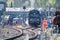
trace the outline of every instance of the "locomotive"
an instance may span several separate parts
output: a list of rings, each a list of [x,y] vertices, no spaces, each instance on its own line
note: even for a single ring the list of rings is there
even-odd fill
[[[58,28],[59,32],[57,33],[60,33],[60,11],[56,11],[55,14],[55,18],[53,19],[53,23],[54,25],[58,25]]]
[[[40,12],[39,11],[34,9],[35,10],[31,10],[28,15],[28,22],[30,26],[34,27],[38,27],[39,24],[40,26],[41,20]]]

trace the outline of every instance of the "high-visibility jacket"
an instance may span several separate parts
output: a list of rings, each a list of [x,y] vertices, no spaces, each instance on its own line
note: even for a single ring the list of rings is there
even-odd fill
[[[43,28],[46,29],[47,27],[47,20],[44,19],[42,22],[43,24]]]

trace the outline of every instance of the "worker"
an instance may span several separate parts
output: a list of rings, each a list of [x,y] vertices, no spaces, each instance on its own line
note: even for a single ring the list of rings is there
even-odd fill
[[[45,17],[42,21],[42,25],[44,30],[46,30],[47,26],[47,21]]]

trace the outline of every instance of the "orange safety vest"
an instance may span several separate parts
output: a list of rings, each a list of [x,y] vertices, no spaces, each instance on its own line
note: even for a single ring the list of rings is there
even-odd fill
[[[44,19],[42,22],[43,24],[43,28],[46,29],[47,27],[47,20]]]

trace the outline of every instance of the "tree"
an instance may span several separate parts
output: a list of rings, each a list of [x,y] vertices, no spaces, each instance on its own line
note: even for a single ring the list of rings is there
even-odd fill
[[[53,8],[56,2],[56,0],[49,0],[50,7],[51,5]]]
[[[35,0],[35,6],[38,7],[45,7],[47,2],[49,1],[47,0]]]
[[[14,5],[14,0],[7,0],[6,4],[7,2],[7,7],[15,6]]]
[[[56,2],[55,7],[60,8],[60,0],[56,0]]]
[[[30,5],[29,6],[29,1],[25,1],[23,4],[23,6],[29,7]]]

